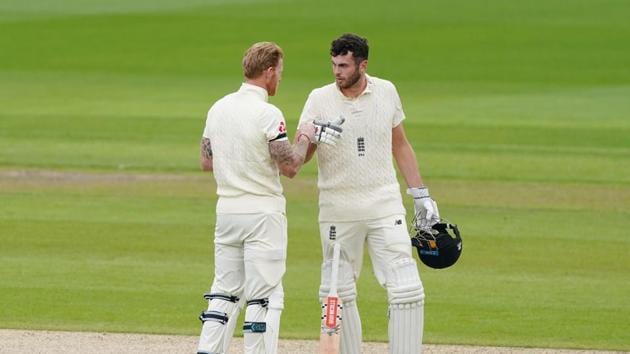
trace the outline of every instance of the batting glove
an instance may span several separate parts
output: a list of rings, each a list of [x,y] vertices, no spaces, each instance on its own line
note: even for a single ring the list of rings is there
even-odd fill
[[[407,194],[411,195],[414,199],[415,225],[416,229],[421,230],[429,229],[436,223],[440,221],[439,211],[436,202],[430,197],[428,188],[424,187],[407,188]]]
[[[335,146],[337,142],[341,138],[343,129],[341,127],[345,120],[345,119],[342,115],[338,120],[334,122],[329,122],[325,123],[320,121],[315,120],[313,124],[315,127],[315,134],[311,142],[316,144],[320,144],[322,143]]]

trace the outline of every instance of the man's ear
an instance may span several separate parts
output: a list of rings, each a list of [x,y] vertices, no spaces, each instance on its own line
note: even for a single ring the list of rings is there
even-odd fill
[[[270,67],[264,70],[264,72],[265,78],[269,79],[269,78],[273,77],[275,69],[273,66]]]
[[[367,71],[368,61],[369,60],[363,60],[359,65],[360,70],[363,74],[364,73]]]

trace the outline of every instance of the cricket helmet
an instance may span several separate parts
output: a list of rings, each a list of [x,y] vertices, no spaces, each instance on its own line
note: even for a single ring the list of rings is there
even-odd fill
[[[431,268],[440,269],[449,267],[456,263],[460,256],[462,251],[462,240],[457,225],[449,223],[444,220],[440,220],[440,222],[436,223],[429,228],[414,229],[416,234],[411,238],[411,243],[417,250],[420,260],[426,265]]]

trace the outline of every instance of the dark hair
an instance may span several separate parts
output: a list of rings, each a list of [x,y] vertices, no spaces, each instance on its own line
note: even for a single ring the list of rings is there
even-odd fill
[[[369,48],[367,39],[351,33],[347,33],[334,40],[331,44],[331,50],[330,52],[331,56],[335,57],[339,55],[345,55],[349,52],[352,52],[354,58],[357,64],[364,60],[368,60]]]

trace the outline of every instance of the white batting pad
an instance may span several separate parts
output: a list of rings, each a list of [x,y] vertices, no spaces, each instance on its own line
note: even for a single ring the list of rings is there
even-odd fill
[[[267,306],[262,306],[258,304],[248,305],[245,314],[245,322],[264,322],[266,327],[265,332],[244,332],[244,337],[245,353],[250,354],[276,354],[278,342],[281,314],[284,306],[283,299],[283,289],[281,283],[268,298],[269,301]]]
[[[423,322],[424,312],[424,308],[421,302],[407,304],[396,304],[390,305],[389,314],[389,340],[390,354],[420,354],[422,350]]]
[[[361,354],[362,331],[362,327],[356,302],[353,301],[348,303],[343,303],[344,308],[340,339],[340,346],[341,354]]]
[[[422,283],[420,279],[416,263],[412,258],[406,258],[395,262],[388,268],[386,285],[390,304],[403,304],[421,302],[424,300],[424,292]]]
[[[265,354],[264,333],[253,332],[244,332],[243,335],[244,341],[245,353],[252,354]],[[267,313],[267,309],[259,305],[248,305],[246,309],[245,316],[245,322],[264,322]]]
[[[269,304],[265,320],[267,324],[267,330],[264,336],[266,354],[276,354],[277,352],[280,324],[281,314],[284,307],[282,284],[276,290],[269,298]]]
[[[340,354],[361,354],[362,330],[361,322],[356,302],[357,291],[351,264],[344,259],[340,259],[339,264],[337,293],[343,305],[343,310],[340,337]],[[323,262],[321,272],[321,283],[319,291],[320,301],[329,295],[332,270],[332,259]]]
[[[243,300],[236,303],[219,299],[211,299],[209,302],[208,311],[213,311],[226,314],[228,318],[228,322],[224,324],[220,322],[208,320],[203,323],[202,329],[198,346],[198,352],[211,353],[228,353],[229,345],[232,338],[239,313],[243,305]]]
[[[357,294],[353,271],[350,263],[340,258],[339,265],[337,291],[338,295],[344,303],[348,302],[353,302],[356,298]],[[322,264],[321,275],[321,280],[319,292],[320,300],[328,296],[330,289],[330,282],[332,271],[332,260],[327,260]]]

